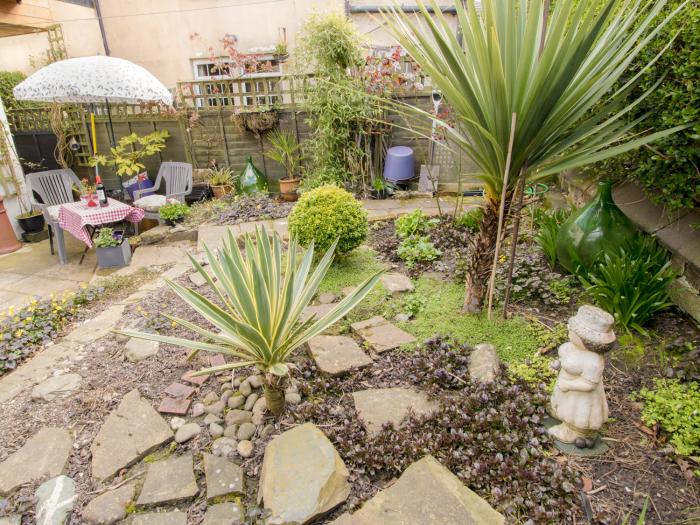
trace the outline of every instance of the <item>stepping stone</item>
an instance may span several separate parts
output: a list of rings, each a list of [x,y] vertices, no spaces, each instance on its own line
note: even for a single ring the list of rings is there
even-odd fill
[[[348,482],[349,473],[344,463],[332,444],[319,428],[310,423],[306,423],[287,431],[271,440],[266,449],[261,471],[258,497],[272,513],[268,521],[268,525],[305,524],[325,514],[346,500],[350,492],[350,486]]]
[[[46,427],[42,429],[25,443],[22,447],[7,458],[0,466],[0,495],[7,495],[23,484],[38,479],[59,476],[65,469],[73,444],[73,440],[68,430],[61,428]]]
[[[208,507],[201,525],[242,525],[243,521],[241,517],[242,513],[240,508],[235,503],[221,503]]]
[[[126,343],[124,351],[127,358],[132,362],[139,362],[156,355],[159,349],[159,343],[155,341],[150,341],[134,338],[132,338]]]
[[[326,304],[323,304],[308,306],[302,311],[300,318],[300,322],[304,322],[308,320],[314,315],[317,321],[319,319],[327,314],[337,306],[337,303],[330,303]]]
[[[337,298],[335,294],[333,293],[323,293],[318,296],[318,302],[321,304],[330,304],[335,302]]]
[[[0,517],[0,525],[21,525],[21,519],[22,519],[20,515],[11,515],[13,516]]]
[[[452,525],[505,525],[505,518],[490,506],[486,501],[462,484],[458,478],[431,456],[427,456],[407,468],[395,484],[377,494],[352,515],[344,514],[330,524],[335,525],[424,525],[429,524]]]
[[[327,336],[322,335],[312,338],[309,342],[310,353],[319,369],[323,372],[333,376],[341,375],[350,371],[372,365],[373,361],[367,354],[365,354],[353,339],[349,337],[339,336]]]
[[[210,375],[194,376],[191,374],[197,373],[193,369],[184,374],[181,378],[181,380],[195,385],[200,386],[204,384],[208,379]]]
[[[408,388],[398,387],[383,389],[372,389],[354,392],[353,397],[356,410],[359,418],[370,436],[380,433],[383,425],[389,423],[393,424],[394,428],[398,428],[411,411],[415,416],[427,416],[437,411],[438,405],[428,399],[427,394]]]
[[[62,397],[77,389],[79,387],[82,380],[81,376],[77,374],[64,374],[51,377],[35,386],[31,394],[32,399],[36,400],[51,401],[58,397]]]
[[[161,401],[158,408],[158,412],[165,414],[169,414],[181,416],[187,414],[192,401],[191,399],[178,399],[167,397]]]
[[[187,525],[187,513],[177,510],[169,512],[138,513],[134,515],[131,525]]]
[[[191,499],[196,496],[199,490],[193,472],[193,460],[192,455],[183,455],[169,458],[149,465],[143,487],[136,503],[141,506],[172,504]]]
[[[368,320],[352,324],[351,328],[367,342],[376,353],[380,353],[398,348],[405,344],[412,343],[416,341],[415,337],[390,323],[381,316],[377,316]]]
[[[100,495],[93,499],[84,509],[82,513],[82,519],[89,525],[113,525],[126,517],[127,513],[126,509],[128,504],[134,499],[135,483],[130,483],[123,486]]]
[[[203,460],[205,473],[207,492],[207,500],[211,500],[218,497],[233,494],[244,494],[244,474],[241,467],[224,458],[218,457],[207,453],[203,453]]]
[[[414,290],[414,286],[410,278],[404,274],[396,273],[386,273],[381,276],[380,281],[384,288],[393,295],[405,292],[409,292]]]
[[[189,279],[196,287],[200,287],[205,285],[207,281],[206,280],[199,272],[195,272],[188,275]]]
[[[134,389],[125,395],[117,409],[108,416],[91,446],[92,458],[92,476],[100,481],[104,481],[116,475],[120,470],[133,464],[157,448],[173,439],[173,434],[168,424],[155,410],[148,401],[142,398],[138,390]]]
[[[490,382],[494,380],[500,368],[500,361],[494,345],[488,344],[480,344],[475,346],[469,357],[469,364],[468,368],[470,377],[473,381]]]
[[[221,366],[225,365],[226,363],[225,357],[221,354],[213,354],[208,357],[210,367],[214,367]]]
[[[72,510],[75,497],[75,484],[73,480],[67,476],[61,475],[45,482],[39,487],[35,495],[37,502],[35,520],[36,525],[63,525],[67,522],[68,517]]]
[[[163,392],[172,397],[182,399],[186,399],[192,396],[195,392],[195,388],[175,382],[174,382],[165,389]]]

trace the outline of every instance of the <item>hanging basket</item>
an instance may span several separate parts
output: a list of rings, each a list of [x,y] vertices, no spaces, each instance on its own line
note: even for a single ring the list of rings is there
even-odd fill
[[[273,109],[266,109],[255,111],[245,111],[233,114],[232,120],[238,125],[240,129],[249,131],[258,136],[276,127],[279,121],[279,115],[277,110]]]

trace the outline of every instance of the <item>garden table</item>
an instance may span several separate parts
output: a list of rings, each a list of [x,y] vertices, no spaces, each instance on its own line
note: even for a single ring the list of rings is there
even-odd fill
[[[53,206],[48,209],[50,214],[58,217],[58,226],[56,233],[60,264],[66,264],[67,260],[64,241],[63,230],[67,231],[87,245],[86,251],[93,246],[92,237],[97,227],[126,220],[135,224],[144,218],[144,210],[133,207],[108,197],[108,205],[104,207],[89,207],[83,202],[74,202]]]

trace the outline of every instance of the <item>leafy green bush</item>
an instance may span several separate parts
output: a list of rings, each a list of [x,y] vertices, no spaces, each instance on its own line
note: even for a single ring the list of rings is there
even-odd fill
[[[420,209],[417,209],[406,215],[399,217],[395,222],[396,233],[399,238],[403,239],[415,235],[424,234],[432,226],[439,222],[435,219],[432,219],[425,215]]]
[[[534,238],[542,250],[552,269],[556,266],[557,259],[556,248],[556,242],[559,231],[562,224],[572,213],[572,209],[558,209],[542,213],[537,219],[537,223],[539,228]]]
[[[338,239],[337,249],[338,253],[347,253],[360,245],[365,239],[369,229],[368,225],[367,214],[362,205],[354,196],[345,190],[334,186],[324,186],[304,193],[292,210],[288,219],[290,232],[302,246],[307,247],[313,240],[318,251],[325,251]]]
[[[27,101],[20,101],[16,100],[12,92],[14,87],[26,78],[26,74],[16,71],[0,71],[0,97],[6,110],[10,110],[18,108],[36,106],[38,103]]]
[[[458,228],[462,228],[467,229],[473,232],[478,231],[481,225],[483,218],[483,209],[480,207],[474,208],[465,213],[462,214],[455,219],[455,224]]]
[[[667,288],[675,277],[665,250],[658,245],[654,239],[648,236],[638,235],[628,246],[619,248],[616,252],[603,254],[588,270],[579,269],[579,279],[596,304],[613,315],[617,323],[627,331],[634,330],[642,334],[646,333],[643,326],[654,314],[672,305]]]
[[[440,257],[443,253],[437,249],[427,236],[418,236],[414,235],[403,240],[397,249],[397,256],[404,261],[409,268],[413,267],[416,263],[433,261]]]
[[[675,379],[656,379],[654,389],[642,389],[637,396],[646,402],[641,414],[642,421],[649,425],[658,424],[670,437],[670,442],[674,447],[677,453],[681,455],[695,455],[700,453],[700,388],[698,382],[691,382],[683,383]]]
[[[167,204],[159,209],[159,216],[161,220],[171,222],[176,222],[181,220],[187,216],[190,212],[189,208],[186,203],[176,202],[172,202],[174,203]]]

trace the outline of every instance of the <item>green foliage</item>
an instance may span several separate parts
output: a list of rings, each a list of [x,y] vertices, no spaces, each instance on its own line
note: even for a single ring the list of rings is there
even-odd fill
[[[537,385],[544,384],[548,392],[553,392],[556,381],[557,374],[551,367],[551,359],[539,354],[535,354],[526,361],[511,363],[508,368],[508,373],[511,377],[521,379],[532,385]]]
[[[170,222],[176,222],[185,218],[190,212],[190,210],[186,203],[178,202],[173,202],[162,206],[159,210],[159,215],[160,219]]]
[[[213,166],[208,169],[208,183],[212,186],[233,186],[235,183],[233,171],[230,167],[226,166],[219,167],[217,166]]]
[[[115,247],[120,245],[122,241],[114,237],[114,229],[107,227],[105,227],[100,229],[94,243],[97,248]]]
[[[598,306],[612,314],[618,324],[628,332],[635,330],[642,334],[646,333],[643,326],[654,314],[672,305],[667,288],[675,277],[665,250],[659,246],[653,238],[645,235],[639,235],[627,247],[619,247],[617,251],[603,254],[587,271],[580,268],[579,279]]]
[[[14,96],[12,92],[14,87],[26,78],[26,74],[16,71],[0,71],[0,98],[2,101],[6,111],[16,109],[36,106],[36,102],[24,101],[18,101]]]
[[[642,421],[649,425],[658,424],[670,437],[670,442],[674,447],[677,453],[681,455],[697,455],[700,451],[700,388],[698,382],[691,382],[683,383],[675,379],[656,379],[654,389],[643,388],[637,396],[646,402],[641,414]]]
[[[287,178],[292,180],[296,177],[299,165],[302,159],[300,152],[300,146],[295,135],[290,132],[285,132],[278,129],[268,134],[267,138],[271,148],[264,154],[269,158],[282,165],[285,169]]]
[[[277,233],[270,235],[263,229],[244,237],[245,256],[232,232],[216,255],[205,246],[211,275],[190,255],[191,263],[205,279],[219,301],[213,302],[197,292],[171,281],[167,283],[177,295],[217,330],[212,331],[189,321],[165,314],[166,318],[199,336],[196,340],[145,333],[124,332],[129,336],[170,344],[198,351],[220,353],[236,358],[235,362],[198,372],[204,374],[254,365],[265,375],[269,386],[278,385],[289,374],[288,359],[295,350],[345,316],[364,299],[379,279],[381,272],[371,275],[324,316],[301,322],[303,311],[317,293],[319,286],[332,262],[336,246],[332,244],[312,272],[314,250],[312,246],[298,259],[298,246],[294,237],[290,240],[287,251],[283,254],[282,241]]]
[[[534,238],[542,250],[549,263],[551,269],[555,268],[557,260],[556,243],[558,234],[561,226],[571,214],[573,210],[568,209],[560,209],[544,212],[537,217],[537,224],[539,228]]]
[[[306,19],[295,49],[295,58],[300,61],[303,66],[323,75],[328,75],[336,73],[344,73],[348,70],[362,65],[363,57],[360,47],[362,42],[356,28],[348,18],[338,13],[332,13],[322,14],[314,13]]]
[[[477,207],[478,208],[473,208],[466,212],[458,216],[455,220],[455,226],[469,230],[472,232],[477,232],[481,225],[483,218],[483,208]]]
[[[420,209],[417,209],[406,215],[399,217],[395,222],[396,233],[399,238],[404,239],[412,236],[426,233],[429,228],[438,223],[437,219],[432,219],[425,215]]]
[[[368,225],[367,214],[362,205],[353,195],[343,189],[332,186],[323,186],[307,192],[303,194],[288,216],[289,230],[297,239],[302,246],[307,247],[313,241],[316,248],[320,250],[327,250],[337,239],[337,251],[342,254],[349,252],[360,245],[364,240],[368,232]]]
[[[357,249],[336,260],[327,272],[319,288],[319,293],[332,293],[337,295],[342,294],[345,288],[354,287],[358,285],[369,276],[375,273],[386,269],[385,265],[378,260],[376,252],[364,246],[362,246]],[[381,289],[378,286],[375,291]]]
[[[657,89],[630,112],[629,121],[645,116],[645,120],[633,130],[639,132],[649,129],[661,129],[674,125],[693,124],[688,128],[663,139],[650,148],[640,148],[607,162],[592,167],[592,173],[604,177],[631,178],[639,183],[653,201],[664,205],[671,209],[696,207],[700,201],[700,149],[698,143],[700,130],[700,2],[693,0],[685,8],[681,14],[671,21],[634,61],[631,67],[634,72],[643,70],[646,63],[663,50],[672,37],[677,36],[669,48],[655,65],[642,73],[639,85],[626,95],[626,102],[631,102],[660,81]],[[669,14],[681,4],[681,0],[670,0],[659,18]]]
[[[417,264],[416,263],[433,261],[439,258],[443,253],[435,247],[428,236],[413,235],[403,240],[398,247],[396,253],[399,258],[404,261],[410,269]]]
[[[140,136],[135,133],[121,137],[116,146],[109,149],[111,153],[109,156],[101,155],[96,155],[90,159],[90,166],[103,165],[114,167],[118,176],[123,177],[128,177],[139,174],[146,166],[140,161],[145,158],[156,154],[165,148],[165,142],[169,135],[168,130],[159,130],[143,136]]]
[[[566,323],[558,323],[551,327],[545,326],[539,322],[533,321],[529,326],[531,333],[537,340],[541,352],[553,350],[568,340],[568,328]]]

